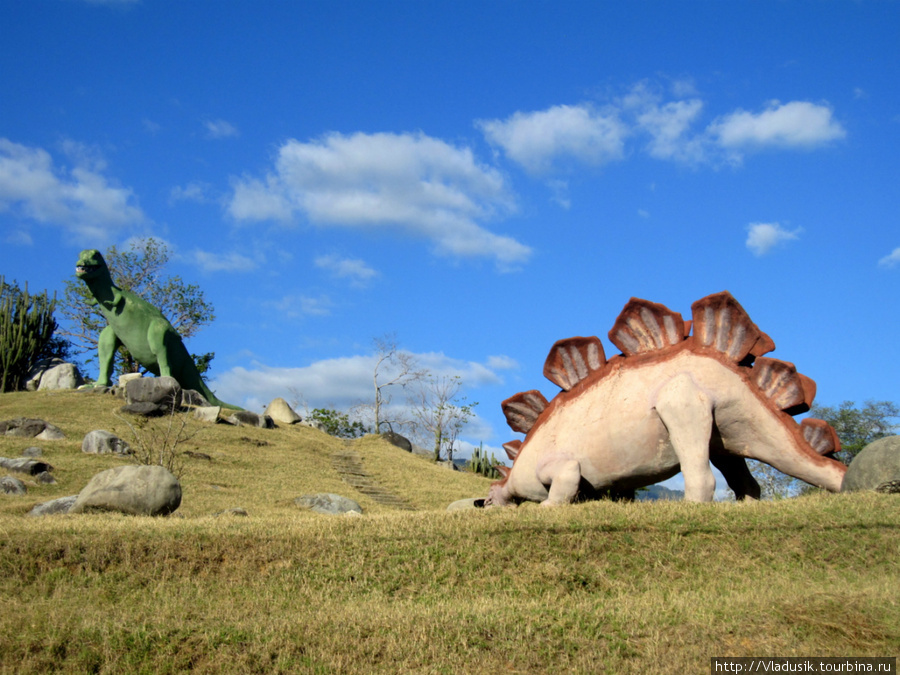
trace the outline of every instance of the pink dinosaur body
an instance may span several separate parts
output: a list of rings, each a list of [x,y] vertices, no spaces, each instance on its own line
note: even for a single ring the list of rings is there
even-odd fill
[[[689,335],[691,323],[662,305],[632,298],[610,332],[610,339],[624,354],[606,361],[600,339],[577,337],[555,343],[543,373],[563,389],[550,403],[537,391],[524,392],[504,401],[503,407],[511,428],[526,434],[524,442],[514,441],[504,446],[514,462],[502,480],[492,485],[486,505],[504,505],[529,500],[549,505],[565,503],[603,493],[621,493],[664,480],[682,471],[686,500],[712,501],[716,484],[709,462],[718,467],[738,497],[759,497],[759,488],[746,466],[744,458],[757,459],[803,481],[838,492],[847,467],[828,456],[840,448],[835,431],[822,420],[805,420],[798,425],[791,416],[808,410],[816,389],[813,381],[797,373],[792,364],[761,356],[775,348],[772,340],[757,328],[727,291],[698,300],[692,307],[694,335]]]

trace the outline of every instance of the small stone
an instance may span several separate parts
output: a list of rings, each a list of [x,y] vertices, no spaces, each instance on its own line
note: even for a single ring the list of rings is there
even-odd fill
[[[317,494],[304,495],[295,499],[294,503],[301,508],[313,511],[313,512],[331,515],[338,515],[353,511],[362,515],[362,508],[358,503],[348,498],[332,493],[319,493]]]
[[[77,495],[71,495],[40,504],[34,506],[27,515],[33,517],[68,513],[71,508],[77,499]]]
[[[19,479],[9,475],[6,476],[0,479],[0,492],[12,495],[22,495],[27,493],[27,489],[24,483]]]
[[[83,440],[82,449],[83,453],[96,454],[131,454],[131,448],[127,443],[108,431],[102,430],[95,430],[88,433]]]

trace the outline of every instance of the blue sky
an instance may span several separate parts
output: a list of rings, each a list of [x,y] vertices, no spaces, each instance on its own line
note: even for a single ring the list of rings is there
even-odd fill
[[[389,333],[436,374],[460,374],[478,414],[464,439],[496,450],[513,437],[501,414],[500,401],[520,390],[557,391],[540,373],[548,350],[558,338],[598,334],[613,355],[606,333],[631,295],[653,300],[689,316],[692,301],[727,288],[778,345],[774,357],[793,362],[818,383],[818,403],[896,399],[900,370],[897,345],[900,268],[900,5],[896,2],[439,2],[315,2],[7,0],[0,2],[0,215],[3,275],[60,293],[80,251],[154,235],[174,251],[170,272],[204,288],[218,319],[189,342],[191,352],[215,351],[211,380],[220,397],[254,409],[298,391],[310,406],[346,407],[371,397],[372,339]]]

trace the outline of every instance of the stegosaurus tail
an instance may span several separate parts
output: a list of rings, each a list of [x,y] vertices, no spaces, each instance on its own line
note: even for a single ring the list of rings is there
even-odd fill
[[[690,321],[661,304],[637,298],[630,298],[607,335],[622,354],[616,367],[627,367],[630,358],[677,349],[687,349],[717,358],[748,375],[747,381],[770,408],[792,416],[809,411],[816,393],[816,382],[798,372],[792,363],[762,356],[776,349],[774,341],[756,326],[747,313],[727,290],[699,299],[691,305],[692,317]],[[610,374],[612,362],[607,360],[600,338],[592,336],[567,338],[556,342],[551,349],[543,369],[544,375],[565,392],[571,392],[583,383],[591,383]],[[501,403],[511,430],[528,435],[551,404],[537,389],[515,394]],[[814,452],[821,455],[830,455],[840,450],[840,442],[834,429],[824,420],[806,419],[799,425],[786,416],[782,421],[791,426]],[[521,441],[512,441],[503,445],[510,459],[515,462],[523,445]],[[500,482],[504,483],[509,472],[506,468]]]

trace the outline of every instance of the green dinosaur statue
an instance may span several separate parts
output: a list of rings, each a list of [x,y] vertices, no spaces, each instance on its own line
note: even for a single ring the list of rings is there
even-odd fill
[[[96,305],[109,324],[100,332],[98,343],[100,373],[95,386],[109,386],[115,353],[120,345],[124,345],[136,361],[155,375],[174,377],[184,389],[197,390],[212,404],[234,409],[240,408],[220,401],[204,383],[193,360],[184,345],[177,331],[158,309],[136,294],[115,285],[100,251],[88,249],[81,252],[76,267],[76,276],[86,283],[93,297],[88,303]]]

